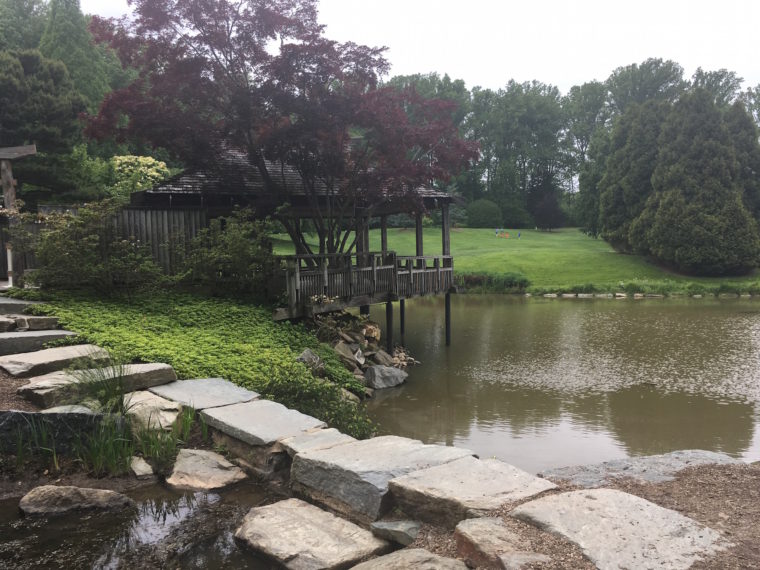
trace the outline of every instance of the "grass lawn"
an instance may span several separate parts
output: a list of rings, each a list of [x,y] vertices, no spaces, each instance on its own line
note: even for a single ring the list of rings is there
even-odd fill
[[[507,230],[510,238],[497,238],[493,229],[462,228],[452,230],[451,241],[456,273],[499,275],[516,272],[527,277],[533,290],[568,290],[590,285],[599,290],[619,289],[623,282],[627,289],[648,292],[671,291],[683,288],[696,292],[717,288],[746,290],[759,288],[757,275],[727,279],[715,278],[698,278],[675,274],[648,262],[642,257],[617,253],[604,240],[591,238],[574,228],[565,228],[549,232],[530,230],[519,230],[521,237],[517,240],[518,230]],[[388,231],[389,248],[402,255],[413,255],[415,251],[415,233],[413,229],[393,228]],[[441,252],[441,228],[424,228],[424,245],[426,254],[435,255]],[[274,245],[277,253],[286,254],[293,251],[287,236],[279,236]],[[380,230],[371,230],[370,245],[373,251],[380,250]]]

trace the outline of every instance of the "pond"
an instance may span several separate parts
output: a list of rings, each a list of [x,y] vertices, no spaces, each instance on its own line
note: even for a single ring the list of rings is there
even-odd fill
[[[686,449],[703,449],[722,452],[747,460],[760,460],[760,430],[756,405],[760,400],[760,301],[709,299],[589,299],[552,299],[491,295],[452,295],[452,347],[445,347],[443,297],[407,301],[405,345],[422,364],[410,369],[410,377],[403,387],[379,391],[368,406],[382,433],[412,437],[428,442],[468,447],[482,457],[495,457],[534,473],[554,467]],[[384,306],[375,307],[371,318],[384,323]]]

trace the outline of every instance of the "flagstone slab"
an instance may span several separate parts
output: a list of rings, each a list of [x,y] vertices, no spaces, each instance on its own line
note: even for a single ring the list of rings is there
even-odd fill
[[[357,441],[356,439],[339,431],[333,427],[328,429],[319,429],[303,433],[299,435],[281,440],[279,443],[287,452],[291,457],[303,452],[331,448],[340,445]]]
[[[37,302],[5,297],[0,297],[0,314],[4,315],[21,313],[28,307],[32,305],[38,304]]]
[[[353,567],[353,570],[407,570],[411,569],[418,570],[467,570],[467,566],[462,561],[437,555],[423,549],[403,549],[388,555],[370,560]]]
[[[252,401],[259,398],[259,394],[236,385],[222,378],[206,378],[202,379],[181,380],[167,384],[150,388],[151,392],[160,396],[196,410],[202,410],[207,408],[224,406]]]
[[[51,341],[76,336],[74,332],[62,330],[44,330],[42,331],[34,331],[8,332],[0,333],[0,356],[5,355],[31,352],[42,349],[45,344]]]
[[[170,365],[159,363],[135,364],[92,370],[86,370],[74,373],[61,371],[51,373],[29,379],[29,383],[18,388],[17,392],[32,402],[45,408],[63,404],[72,403],[79,399],[84,393],[90,380],[103,379],[117,379],[124,391],[128,392],[146,389],[153,386],[170,382],[176,380],[176,374]]]
[[[36,376],[73,367],[82,367],[90,363],[107,362],[110,354],[104,349],[92,344],[84,344],[82,345],[66,346],[40,350],[31,352],[9,355],[0,357],[0,367],[9,374],[16,377],[23,377]]]
[[[465,518],[487,514],[509,502],[527,498],[557,487],[555,484],[532,475],[513,466],[495,459],[480,460],[473,457],[464,457],[455,461],[406,474],[390,481],[389,486],[394,504],[410,516],[429,522],[453,526]]]
[[[266,446],[271,445],[284,438],[295,436],[316,428],[326,427],[325,423],[317,419],[286,407],[278,403],[267,400],[256,400],[254,401],[215,408],[209,408],[202,411],[201,416],[208,425],[228,435],[255,446]]]
[[[237,530],[235,537],[248,547],[276,561],[291,570],[308,570],[348,568],[365,559],[389,551],[390,545],[385,541],[377,538],[368,531],[306,502],[296,499],[289,499],[270,505],[251,509],[244,519],[242,526]]]
[[[163,398],[147,390],[126,393],[123,397],[124,403],[127,414],[140,425],[152,429],[171,429],[177,419],[182,407],[179,403]]]
[[[682,450],[664,454],[635,457],[604,462],[596,464],[573,466],[552,469],[541,473],[543,477],[558,482],[566,482],[576,486],[587,488],[601,487],[609,484],[617,478],[628,477],[642,481],[656,483],[673,480],[677,472],[688,467],[710,464],[738,464],[742,462],[725,454],[702,450]]]
[[[291,482],[297,491],[349,517],[365,522],[375,521],[389,506],[388,484],[391,479],[420,469],[451,462],[473,454],[470,450],[436,445],[426,445],[419,441],[396,436],[383,436],[323,449],[306,451],[295,456],[291,469]]]
[[[563,537],[578,545],[586,556],[602,570],[617,570],[621,568],[665,568],[676,570],[691,568],[692,564],[730,546],[721,539],[720,534],[672,510],[666,509],[641,498],[614,489],[594,489],[576,491],[547,496],[522,504],[511,512],[511,516]]]

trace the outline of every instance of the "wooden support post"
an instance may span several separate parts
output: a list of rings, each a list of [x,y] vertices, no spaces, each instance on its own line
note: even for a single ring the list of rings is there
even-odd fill
[[[451,342],[451,293],[447,292],[445,295],[445,330],[446,346],[450,346]]]
[[[393,355],[394,346],[393,341],[393,303],[389,300],[386,304],[386,346],[388,354]]]
[[[385,258],[387,254],[388,249],[387,236],[387,215],[383,215],[381,218],[381,249],[383,256],[383,264],[385,264]]]
[[[373,296],[377,290],[377,258],[373,253],[371,262],[372,274],[372,283],[371,292]]]
[[[286,284],[288,297],[288,306],[291,316],[291,317],[295,314],[297,305],[297,299],[298,267],[298,261],[290,260],[287,261],[286,280]]]
[[[327,259],[323,259],[321,268],[322,272],[322,279],[323,295],[327,296],[329,292],[328,268],[328,263]]]
[[[418,213],[415,218],[416,242],[416,256],[424,256],[423,247],[423,227],[422,222],[423,218],[422,214]]]
[[[441,212],[442,214],[442,256],[451,256],[450,239],[450,220],[449,203],[443,203]]]
[[[405,299],[403,298],[399,300],[400,316],[400,329],[401,345],[403,346],[405,345],[404,341],[405,329]]]
[[[437,293],[442,290],[441,275],[440,258],[435,258],[434,262],[434,266],[436,273],[436,277],[435,286],[431,289],[433,289],[432,293]]]

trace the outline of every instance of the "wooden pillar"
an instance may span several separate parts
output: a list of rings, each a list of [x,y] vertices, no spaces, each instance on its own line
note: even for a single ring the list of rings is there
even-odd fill
[[[423,227],[422,222],[423,218],[422,214],[418,213],[415,218],[416,228],[416,256],[424,256],[423,247]]]
[[[383,254],[383,257],[385,257],[388,250],[387,235],[387,215],[383,215],[381,218],[381,250]]]
[[[405,346],[404,340],[405,330],[405,299],[401,298],[399,302],[400,314],[400,328],[401,346]]]
[[[449,203],[443,203],[442,206],[442,255],[447,256],[451,255],[450,242],[450,222]]]
[[[446,346],[450,346],[451,342],[451,293],[447,292],[445,295],[445,330]]]
[[[15,208],[16,194],[16,182],[13,178],[11,160],[0,160],[0,182],[2,187],[4,202],[4,206],[7,210],[11,210]]]
[[[386,304],[386,347],[388,354],[392,355],[394,350],[393,337],[393,303],[389,300]]]

